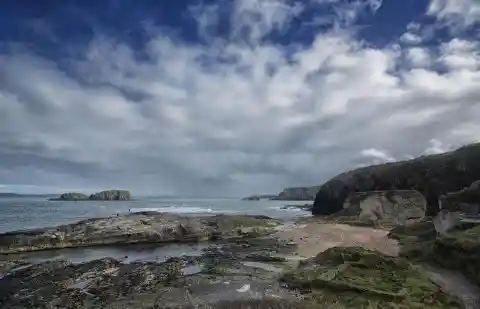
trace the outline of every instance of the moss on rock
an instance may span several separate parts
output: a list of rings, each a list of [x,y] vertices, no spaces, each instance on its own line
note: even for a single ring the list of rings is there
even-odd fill
[[[478,257],[480,256],[480,225],[464,230],[458,229],[438,237],[433,244],[431,257],[434,262],[444,267],[460,270],[465,276],[478,285],[480,285],[480,261]]]
[[[303,304],[303,308],[395,308],[399,309],[424,308],[452,309],[457,308],[462,308],[458,300],[442,292],[439,287],[418,271],[411,268],[409,263],[403,259],[384,255],[379,252],[359,247],[335,247],[329,249],[306,262],[296,270],[284,274],[281,280],[287,283],[294,288],[310,291]]]

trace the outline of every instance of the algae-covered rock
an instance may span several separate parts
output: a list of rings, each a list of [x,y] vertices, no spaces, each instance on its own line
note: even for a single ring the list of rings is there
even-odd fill
[[[462,308],[458,300],[442,292],[439,287],[418,271],[412,268],[407,261],[399,258],[384,255],[379,252],[357,247],[335,247],[329,249],[304,263],[296,270],[284,274],[281,280],[293,288],[310,291],[304,302],[304,308],[392,308],[400,309],[423,308],[443,308],[447,309]]]
[[[399,254],[401,256],[409,259],[425,261],[431,261],[432,246],[437,236],[434,223],[432,222],[431,218],[425,218],[425,219],[406,225],[400,225],[395,227],[389,232],[388,237],[398,240],[401,247]]]
[[[88,198],[86,194],[75,192],[67,192],[69,193],[64,193],[60,195],[60,197],[56,198],[52,198],[49,200],[56,201],[80,201],[87,200]]]
[[[95,193],[90,195],[88,199],[91,200],[129,200],[131,199],[131,195],[129,191],[125,190],[105,190],[107,191],[103,191]]]
[[[164,261],[122,263],[109,257],[80,264],[73,264],[62,260],[44,262],[10,272],[0,282],[0,307],[5,309],[32,308],[127,308],[132,309],[163,308],[187,309],[194,308],[255,308],[286,309],[299,308],[300,300],[294,291],[283,289],[277,279],[280,272],[289,267],[287,263],[275,262],[258,262],[255,257],[268,253],[275,254],[285,254],[292,249],[270,237],[270,239],[238,240],[212,245],[202,255],[175,257],[168,258]]]
[[[473,282],[480,286],[480,224],[466,230],[459,227],[455,230],[437,237],[432,248],[431,258],[438,264],[444,267],[459,270],[468,278]]]
[[[427,215],[435,215],[438,210],[438,200],[441,195],[462,189],[478,179],[480,172],[480,143],[476,143],[448,153],[420,157],[412,160],[371,166],[357,169],[336,176],[322,185],[317,193],[313,209],[313,214],[328,215],[341,210],[344,202],[348,195],[354,192],[396,190],[417,190],[425,196],[428,208]]]

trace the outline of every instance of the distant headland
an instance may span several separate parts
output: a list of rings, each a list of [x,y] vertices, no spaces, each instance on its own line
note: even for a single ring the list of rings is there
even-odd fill
[[[122,201],[131,200],[131,195],[130,191],[126,190],[107,190],[95,193],[88,196],[85,194],[77,192],[69,192],[61,194],[58,198],[50,198],[49,201],[101,201],[105,200],[112,201]]]

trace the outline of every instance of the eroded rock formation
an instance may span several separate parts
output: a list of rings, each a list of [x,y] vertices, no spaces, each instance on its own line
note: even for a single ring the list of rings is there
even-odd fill
[[[409,219],[420,219],[425,216],[426,206],[426,201],[422,194],[414,190],[393,190],[391,191],[379,191],[359,192],[350,194],[344,202],[343,209],[339,214],[347,216],[356,216],[358,220],[363,221],[372,222],[376,224],[380,224],[384,223],[405,225]]]
[[[396,190],[416,190],[423,194],[427,202],[427,215],[435,215],[438,211],[438,201],[441,196],[449,192],[457,191],[469,185],[478,179],[480,174],[480,143],[462,147],[454,151],[442,154],[425,156],[406,161],[377,165],[356,169],[339,175],[324,183],[320,188],[316,196],[312,213],[326,215],[334,213],[342,209],[345,199],[354,192]]]

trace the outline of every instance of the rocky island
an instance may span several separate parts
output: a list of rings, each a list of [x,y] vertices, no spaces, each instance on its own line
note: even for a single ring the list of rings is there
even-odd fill
[[[130,200],[131,196],[130,192],[126,190],[106,190],[99,192],[95,193],[88,196],[82,193],[74,192],[70,192],[61,194],[59,198],[54,198],[48,199],[51,201],[89,201],[96,200],[94,201],[103,200],[115,201],[124,200]]]

